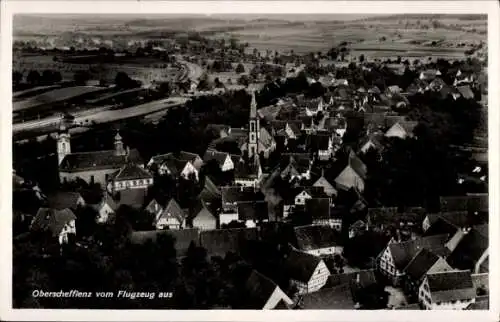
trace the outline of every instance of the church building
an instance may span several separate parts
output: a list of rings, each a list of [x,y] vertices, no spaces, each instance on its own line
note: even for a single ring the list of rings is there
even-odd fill
[[[271,151],[275,149],[276,144],[273,138],[265,128],[260,128],[260,120],[257,113],[257,107],[255,95],[253,90],[251,94],[252,97],[250,107],[249,124],[248,131],[248,135],[247,139],[240,148],[242,152],[248,154],[249,158],[253,158],[255,155],[259,155],[262,151],[267,158]]]
[[[81,179],[90,184],[99,183],[103,188],[107,186],[108,181],[111,179],[111,175],[114,174],[125,165],[131,163],[143,167],[143,162],[137,150],[125,148],[119,133],[115,135],[114,149],[109,150],[71,153],[71,148],[70,135],[63,121],[61,124],[57,142],[57,149],[59,165],[59,177],[61,183]]]

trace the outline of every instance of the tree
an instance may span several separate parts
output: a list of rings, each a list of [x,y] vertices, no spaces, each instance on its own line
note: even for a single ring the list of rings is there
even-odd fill
[[[18,85],[22,82],[23,78],[23,74],[21,72],[17,71],[13,71],[12,74],[12,79],[13,85]]]
[[[84,70],[79,70],[75,72],[73,77],[76,85],[85,85],[88,80],[90,80],[91,75],[90,74],[88,71]]]
[[[235,72],[236,70],[236,73],[240,74],[245,72],[245,69],[243,64],[241,63],[240,62],[237,66]]]
[[[246,75],[242,75],[238,80],[238,84],[242,85],[246,87],[249,86],[250,82],[249,77]]]
[[[119,88],[123,89],[127,89],[137,87],[139,86],[138,82],[132,79],[124,72],[119,72],[116,74],[115,81],[115,85]]]
[[[35,86],[39,84],[41,76],[40,75],[37,71],[31,70],[28,74],[26,79],[29,85]]]
[[[365,58],[364,54],[361,54],[359,57],[359,62],[362,63],[364,62]]]

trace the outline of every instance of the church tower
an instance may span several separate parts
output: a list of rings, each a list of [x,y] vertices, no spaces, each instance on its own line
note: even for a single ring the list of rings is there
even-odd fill
[[[67,129],[65,120],[63,119],[60,124],[57,142],[58,164],[60,165],[66,155],[70,154],[71,152],[70,135]]]
[[[249,127],[248,138],[248,157],[258,156],[259,152],[258,147],[260,128],[260,124],[259,120],[257,116],[257,106],[255,97],[255,93],[253,90],[251,94],[252,97],[250,107]]]
[[[115,139],[114,143],[115,151],[115,155],[120,156],[126,155],[126,151],[123,144],[122,139],[118,131],[117,133],[114,139]]]

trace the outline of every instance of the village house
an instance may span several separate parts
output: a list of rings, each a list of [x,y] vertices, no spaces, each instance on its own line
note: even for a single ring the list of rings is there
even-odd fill
[[[450,211],[452,212],[447,212],[433,213],[427,214],[422,223],[422,229],[425,234],[429,228],[441,219],[441,220],[454,226],[456,229],[461,228],[465,228],[470,226],[470,219],[467,211]]]
[[[116,203],[108,193],[104,193],[104,196],[100,202],[96,204],[90,205],[89,206],[94,209],[97,213],[98,214],[96,220],[97,223],[107,223],[110,219],[112,215],[114,215],[118,207]]]
[[[153,184],[153,176],[147,171],[138,165],[131,163],[127,163],[115,172],[109,175],[107,187],[107,191],[119,205],[128,205],[134,207],[142,207],[143,205],[149,189]]]
[[[235,166],[234,169],[234,181],[236,185],[241,185],[247,187],[251,187],[256,188],[259,184],[260,180],[262,176],[262,168],[260,164],[259,157],[257,156],[247,162],[240,158],[239,162],[233,162]]]
[[[194,228],[201,230],[211,230],[217,228],[217,220],[216,213],[202,200],[198,199],[191,207],[189,217],[187,218],[188,226]]]
[[[268,222],[269,218],[268,206],[267,202],[262,200],[263,201],[238,202],[238,221],[244,223],[247,228],[252,228],[257,226],[257,223]]]
[[[186,220],[187,216],[178,203],[172,197],[165,207],[158,207],[162,210],[157,211],[153,223],[157,230],[170,229],[181,229],[186,227]],[[151,206],[157,208],[158,208],[154,202],[152,206],[151,203],[147,206]]]
[[[198,199],[203,200],[207,206],[211,207],[213,210],[218,212],[222,198],[221,190],[217,187],[213,181],[209,176],[205,176],[205,180],[204,185],[202,191],[198,194]]]
[[[427,274],[455,270],[446,262],[445,258],[441,257],[422,247],[418,252],[403,270],[404,274],[404,278],[403,287],[406,294],[408,294],[416,300],[418,297],[418,289]]]
[[[62,209],[60,210],[48,208],[40,208],[34,218],[30,226],[31,231],[49,232],[60,244],[68,243],[71,235],[76,235],[76,215],[69,209]]]
[[[448,235],[437,235],[433,236],[425,237],[398,243],[391,239],[385,249],[377,256],[376,261],[378,270],[388,278],[394,286],[401,285],[405,273],[404,269],[423,247],[439,256],[445,257],[449,254],[449,250],[444,246],[448,239]]]
[[[410,138],[414,136],[413,132],[415,128],[418,124],[418,122],[412,121],[401,121],[397,122],[389,128],[385,134],[386,137],[394,137],[402,139]]]
[[[222,152],[217,151],[212,149],[207,149],[207,150],[204,155],[203,159],[204,163],[206,163],[212,160],[215,160],[219,167],[222,172],[225,172],[230,171],[234,169],[234,165],[233,161],[228,153]]]
[[[263,200],[263,196],[259,199],[253,187],[235,186],[227,186],[225,187],[221,187],[222,203],[222,210],[219,217],[221,226],[223,224],[227,224],[233,220],[238,221],[238,202],[251,202],[259,200]]]
[[[326,256],[338,254],[342,254],[343,248],[341,241],[340,234],[335,230],[328,226],[320,225],[306,225],[304,226],[298,226],[294,227],[294,236],[295,242],[294,244],[298,250],[316,256]]]
[[[364,181],[366,177],[367,171],[366,165],[355,155],[353,151],[350,151],[347,164],[345,168],[338,174],[334,181],[335,181],[337,188],[342,190],[347,191],[354,188],[361,192],[364,192],[365,183]]]
[[[472,303],[474,303],[477,295],[471,277],[470,271],[466,270],[456,270],[454,271],[447,271],[427,274],[422,283],[419,289],[419,302],[428,310],[462,310],[466,308]]]
[[[362,235],[367,229],[368,228],[366,223],[359,219],[350,225],[349,230],[349,238],[354,238],[354,237]]]
[[[292,285],[293,285],[297,288],[298,294],[305,294],[315,292],[322,288],[326,283],[330,274],[330,272],[323,260],[319,257],[301,251],[291,250],[288,254],[285,260],[284,268],[290,277]]]
[[[329,197],[332,198],[336,196],[337,196],[337,191],[333,185],[325,178],[324,174],[324,170],[322,170],[321,177],[318,179],[313,183],[312,187],[317,187],[322,188],[324,193]]]
[[[154,217],[155,218],[160,215],[164,208],[162,204],[155,198],[153,198],[146,206],[144,209],[144,211],[148,213]]]
[[[318,133],[314,134],[308,135],[306,144],[308,148],[319,160],[324,161],[328,160],[333,157],[334,153],[334,145],[333,140],[331,135],[327,133],[323,133],[321,134]]]
[[[68,208],[75,212],[77,209],[82,208],[87,204],[81,194],[77,192],[60,191],[52,194],[47,194],[47,201],[49,208],[60,210]]]
[[[175,178],[182,177],[185,179],[189,179],[193,174],[198,181],[199,177],[199,172],[203,163],[203,161],[199,155],[188,152],[182,151],[178,153],[170,153],[161,155],[153,156],[148,163],[147,166],[150,170],[155,171],[160,175],[170,175]]]
[[[64,125],[61,127],[57,142],[57,147],[59,162],[59,172],[60,182],[66,182],[73,181],[79,178],[90,184],[99,183],[103,188],[106,187],[110,176],[122,167],[128,163],[133,163],[141,166],[143,162],[137,150],[133,149],[125,149],[121,137],[118,132],[115,138],[115,149],[111,150],[71,153],[70,136]]]
[[[246,291],[244,296],[245,298],[245,309],[263,310],[278,309],[280,304],[284,304],[285,308],[291,307],[293,303],[289,296],[285,294],[277,284],[267,277],[253,269],[245,284]]]
[[[330,198],[312,198],[306,200],[305,206],[305,210],[306,214],[312,218],[312,223],[315,225],[323,225],[328,226],[338,231],[340,231],[342,227],[342,218],[338,216],[334,216],[330,211],[331,207]]]
[[[320,187],[314,187],[311,186],[307,187],[297,187],[297,191],[301,191],[299,193],[295,195],[294,200],[294,205],[297,206],[305,206],[307,200],[312,198],[327,197],[327,196]],[[331,198],[327,198],[330,202]]]
[[[312,162],[308,154],[290,154],[288,163],[281,172],[281,178],[289,178],[290,180],[299,179],[310,179],[311,173],[310,173]]]
[[[446,246],[451,253],[447,258],[448,263],[453,267],[457,269],[466,269],[470,270],[474,273],[484,273],[488,272],[488,267],[484,265],[489,256],[488,225],[486,224],[466,229],[459,229],[456,233],[446,244]]]
[[[353,310],[356,308],[351,289],[349,284],[345,283],[334,287],[325,287],[313,293],[303,294],[300,299],[298,305],[301,309],[308,310]]]
[[[377,131],[375,132],[368,131],[367,135],[361,140],[360,145],[359,152],[363,153],[367,153],[369,150],[373,149],[378,152],[381,152],[383,149],[383,135],[382,133]]]

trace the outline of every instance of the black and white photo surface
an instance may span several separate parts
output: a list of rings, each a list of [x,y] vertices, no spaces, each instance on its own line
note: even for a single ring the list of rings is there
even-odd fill
[[[216,310],[490,310],[490,272],[488,120],[488,14],[132,14],[65,14],[31,13],[12,16],[12,309]]]

